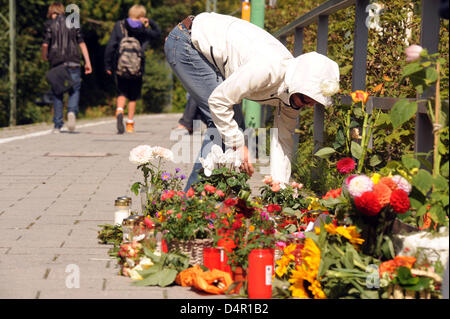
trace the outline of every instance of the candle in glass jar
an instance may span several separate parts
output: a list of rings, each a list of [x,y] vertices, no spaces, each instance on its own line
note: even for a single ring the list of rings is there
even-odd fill
[[[122,225],[122,221],[126,218],[130,216],[130,210],[129,203],[127,200],[123,199],[116,199],[115,204],[114,224],[117,225]]]

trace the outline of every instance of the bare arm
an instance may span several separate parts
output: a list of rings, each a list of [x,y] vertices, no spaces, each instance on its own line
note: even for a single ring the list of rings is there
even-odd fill
[[[44,61],[48,61],[48,44],[44,43],[42,46],[42,58]]]
[[[85,43],[86,42],[80,42],[79,45],[82,52],[83,57],[85,61],[85,74],[89,74],[93,72],[92,71],[91,63],[87,47]]]

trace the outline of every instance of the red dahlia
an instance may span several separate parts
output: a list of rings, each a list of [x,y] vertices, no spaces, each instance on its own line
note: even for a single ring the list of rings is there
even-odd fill
[[[360,196],[355,198],[354,201],[355,205],[358,210],[366,215],[370,216],[374,216],[378,214],[382,208],[382,207],[375,193],[371,192],[365,192]]]
[[[408,211],[410,207],[410,203],[408,195],[406,192],[400,189],[395,189],[392,193],[390,197],[390,204],[395,212],[398,214],[402,214]]]
[[[337,170],[342,174],[347,174],[351,172],[355,169],[355,161],[351,158],[343,158],[337,162]]]

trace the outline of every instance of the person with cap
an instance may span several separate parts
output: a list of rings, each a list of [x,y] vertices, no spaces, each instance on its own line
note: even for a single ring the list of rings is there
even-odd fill
[[[233,118],[233,105],[239,104],[244,98],[276,107],[274,125],[278,130],[278,136],[272,135],[270,157],[272,178],[283,185],[289,182],[291,171],[290,159],[293,147],[293,135],[301,107],[312,106],[317,103],[327,106],[332,104],[331,96],[339,91],[339,68],[336,62],[316,52],[305,53],[295,58],[281,42],[264,30],[242,19],[215,13],[202,13],[194,17],[189,16],[172,29],[165,42],[165,55],[172,69],[185,88],[196,101],[203,112],[210,110],[214,124],[227,147],[239,150],[242,155],[242,169],[251,176],[254,171],[245,142],[244,135]]]

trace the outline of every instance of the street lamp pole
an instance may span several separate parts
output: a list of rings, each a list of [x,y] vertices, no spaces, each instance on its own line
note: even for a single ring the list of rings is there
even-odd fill
[[[9,126],[16,126],[16,118],[17,96],[17,89],[16,66],[17,68],[16,59],[16,0],[9,0],[9,27],[10,49],[10,61],[9,65],[10,87],[10,109]]]

